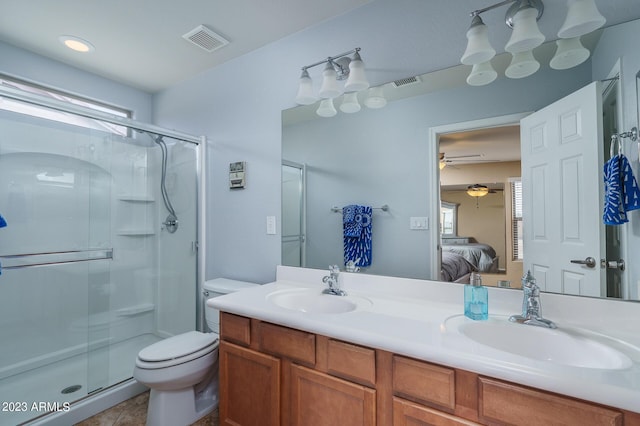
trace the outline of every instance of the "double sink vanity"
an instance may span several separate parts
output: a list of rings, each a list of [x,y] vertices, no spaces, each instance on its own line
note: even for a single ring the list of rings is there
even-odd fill
[[[489,288],[489,320],[473,321],[463,315],[463,286],[448,283],[347,273],[340,273],[340,285],[347,296],[324,294],[327,271],[278,266],[276,282],[207,301],[221,311],[220,377],[220,424],[251,425],[438,425],[511,424],[640,425],[640,304],[549,294],[542,295],[543,315],[557,325],[556,330],[510,322],[510,315],[521,313],[522,291]]]

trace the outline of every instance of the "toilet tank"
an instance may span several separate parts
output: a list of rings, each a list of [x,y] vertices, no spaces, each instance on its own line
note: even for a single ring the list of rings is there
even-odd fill
[[[211,307],[206,304],[206,300],[215,297],[217,297],[244,289],[257,286],[259,284],[243,281],[234,280],[225,278],[218,278],[205,281],[204,286],[205,305],[204,309],[206,322],[209,329],[208,331],[219,333],[219,310],[215,308]]]

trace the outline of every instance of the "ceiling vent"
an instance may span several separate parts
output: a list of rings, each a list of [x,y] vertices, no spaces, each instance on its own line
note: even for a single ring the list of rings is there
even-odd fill
[[[201,25],[182,36],[183,38],[208,52],[212,52],[223,47],[229,43],[226,39],[203,25]]]
[[[414,77],[410,77],[402,79],[397,80],[393,82],[394,87],[397,88],[404,86],[415,84],[417,84],[421,82],[420,78],[417,76],[412,76]]]

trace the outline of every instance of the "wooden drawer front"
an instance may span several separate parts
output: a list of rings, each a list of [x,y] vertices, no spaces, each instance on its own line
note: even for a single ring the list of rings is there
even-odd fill
[[[620,412],[569,398],[484,377],[479,377],[479,418],[481,422],[490,424],[513,425],[574,425],[578,426],[589,425],[622,425],[623,416]]]
[[[349,379],[368,386],[374,387],[376,382],[375,363],[375,351],[372,349],[330,339],[328,343],[327,356],[328,360],[328,371],[332,374]]]
[[[376,426],[376,391],[305,367],[293,364],[291,370],[291,426],[336,426],[340,425],[359,426]]]
[[[235,342],[242,345],[249,346],[250,344],[250,319],[245,317],[235,315],[223,312],[220,312],[220,335],[222,339]]]
[[[434,409],[419,405],[415,403],[395,397],[393,399],[393,426],[416,426],[420,425],[443,426],[473,426],[479,424]]]
[[[315,335],[313,334],[264,322],[260,324],[259,332],[260,338],[260,349],[267,352],[285,357],[295,361],[310,365],[315,365]]]
[[[395,395],[400,396],[430,405],[435,405],[439,408],[445,408],[453,411],[455,408],[455,371],[452,369],[431,364],[399,356],[393,356],[393,390]]]

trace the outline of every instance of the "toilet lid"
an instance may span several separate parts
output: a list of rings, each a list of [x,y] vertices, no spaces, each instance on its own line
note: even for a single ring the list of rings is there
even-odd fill
[[[204,333],[196,331],[191,331],[168,338],[153,344],[141,350],[138,355],[138,359],[149,362],[159,362],[184,357],[199,351],[215,343],[218,339],[218,335],[214,333]]]

